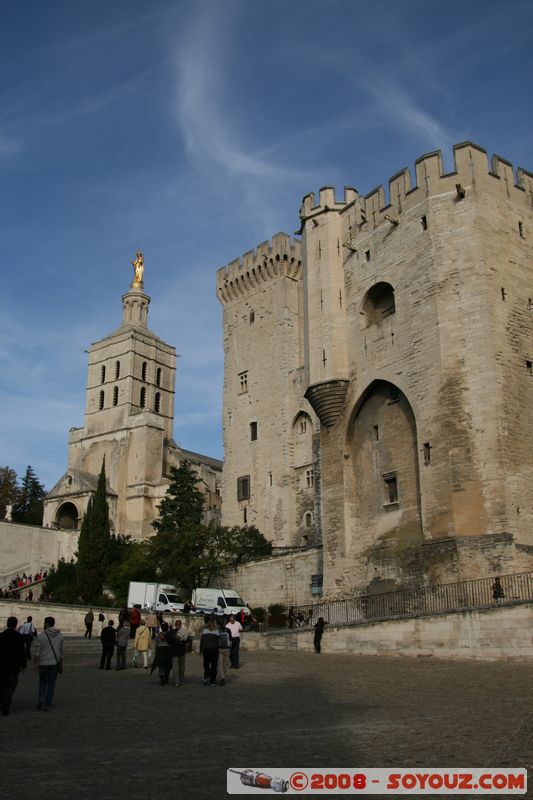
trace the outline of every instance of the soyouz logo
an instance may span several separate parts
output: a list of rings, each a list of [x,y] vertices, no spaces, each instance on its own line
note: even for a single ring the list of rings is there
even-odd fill
[[[451,768],[396,768],[388,769],[342,768],[230,768],[227,773],[227,794],[253,794],[257,796],[267,794],[338,794],[366,796],[374,794],[407,795],[441,794],[449,795],[525,795],[527,791],[527,773],[525,769]]]

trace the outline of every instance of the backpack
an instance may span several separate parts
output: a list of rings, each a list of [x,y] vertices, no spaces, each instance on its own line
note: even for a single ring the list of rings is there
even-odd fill
[[[227,630],[222,630],[224,631],[219,631],[219,647],[222,649],[229,649],[230,645],[230,639],[229,634]]]

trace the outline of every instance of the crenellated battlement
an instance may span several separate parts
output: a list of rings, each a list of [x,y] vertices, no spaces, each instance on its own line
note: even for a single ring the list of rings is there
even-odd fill
[[[242,257],[217,270],[217,296],[223,305],[237,298],[246,294],[262,284],[279,276],[284,275],[295,280],[300,280],[302,271],[301,250],[301,241],[292,238],[286,233],[280,232],[254,249],[246,252]]]
[[[300,217],[302,222],[311,217],[326,211],[342,211],[349,205],[355,201],[358,196],[357,190],[353,187],[345,186],[343,192],[343,200],[337,200],[334,187],[326,186],[319,189],[319,201],[317,205],[315,193],[310,193],[304,196],[300,209]]]
[[[414,185],[409,168],[404,168],[390,178],[388,182],[388,193],[381,184],[365,195],[358,195],[354,204],[354,222],[362,228],[374,227],[386,221],[393,224],[402,212],[428,198],[450,192],[462,200],[473,188],[499,194],[526,208],[533,209],[533,173],[520,167],[515,171],[512,164],[502,157],[494,155],[489,163],[487,151],[472,142],[463,142],[453,147],[454,167],[452,172],[445,173],[441,151],[436,151],[425,154],[416,160],[414,168]],[[313,194],[303,199],[305,203]]]

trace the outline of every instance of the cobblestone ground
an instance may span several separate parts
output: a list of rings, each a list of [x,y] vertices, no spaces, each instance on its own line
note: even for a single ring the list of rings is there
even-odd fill
[[[156,674],[130,667],[132,653],[128,653],[128,670],[117,673],[97,670],[99,643],[79,640],[67,640],[64,675],[59,675],[53,712],[47,713],[35,709],[37,677],[30,667],[19,682],[10,717],[0,718],[1,798],[7,800],[61,800],[157,798],[222,798],[226,796],[226,769],[231,766],[267,767],[319,767],[457,766],[532,767],[533,724],[532,665],[524,662],[478,663],[430,659],[382,658],[272,651],[242,653],[242,669],[232,671],[226,687],[203,687],[199,655],[188,655],[186,685],[160,687]]]

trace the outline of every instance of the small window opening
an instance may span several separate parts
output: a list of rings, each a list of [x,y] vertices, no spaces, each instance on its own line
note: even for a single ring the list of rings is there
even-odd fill
[[[311,469],[306,470],[306,485],[309,489],[310,488],[314,486],[314,471],[311,467]]]
[[[385,505],[398,503],[398,490],[397,477],[395,473],[390,473],[383,476],[385,491]]]
[[[529,360],[526,360],[526,367],[528,374],[533,374],[533,362]]]
[[[425,215],[423,216],[422,216],[420,221],[421,223],[422,228],[424,231],[428,229],[427,216]]]
[[[156,384],[159,388],[161,386],[161,382],[162,372],[161,368],[158,368],[156,374]]]
[[[246,393],[248,390],[248,371],[246,371],[239,374],[240,393]]]
[[[117,406],[118,402],[119,392],[118,386],[115,386],[113,390],[113,406]]]
[[[272,472],[269,472],[269,484],[272,488],[273,483],[273,479]]]
[[[147,362],[143,362],[142,364],[141,375],[141,379],[144,383],[146,381],[147,369]]]
[[[105,383],[106,373],[106,369],[105,365],[102,365],[101,370],[101,382],[102,384]]]
[[[99,410],[103,410],[105,401],[105,395],[104,391],[100,391],[99,398]]]
[[[431,450],[432,448],[429,442],[427,442],[423,444],[423,451],[424,465],[429,465],[431,461]]]
[[[369,262],[371,257],[370,255],[370,251],[369,249],[364,252],[366,262]]]
[[[299,429],[301,434],[305,433],[307,429],[307,422],[305,419],[301,419],[299,425]]]
[[[140,399],[139,404],[141,408],[144,408],[146,404],[146,388],[142,387],[140,391]]]
[[[243,522],[246,526],[247,522],[247,509],[245,508],[243,508]]]
[[[382,324],[382,319],[396,313],[395,298],[395,293],[393,288],[389,283],[383,282],[379,282],[371,287],[368,291],[364,299],[362,311],[366,318],[367,326]]]
[[[312,524],[312,515],[310,512],[306,512],[305,516],[304,517],[304,525],[306,529],[307,529],[311,528]]]
[[[501,287],[501,297],[502,301],[505,301],[506,299],[506,291],[504,287]]]
[[[159,392],[155,394],[154,407],[155,413],[160,413],[160,406],[161,396]]]
[[[528,298],[528,310],[533,310],[533,298]]]
[[[373,427],[374,435],[374,439],[375,441],[379,441],[379,427],[378,425],[374,425]]]
[[[255,314],[254,310],[251,310],[249,316],[249,323],[252,324],[254,323],[255,319]]]
[[[118,380],[120,376],[120,361],[116,361],[115,366],[115,380]]]
[[[245,476],[237,478],[237,497],[238,501],[248,500],[250,497],[250,476],[249,475]]]
[[[250,440],[252,441],[256,441],[257,439],[257,422],[255,421],[250,423]]]
[[[400,398],[399,388],[392,386],[390,387],[389,398],[389,405],[395,403],[399,402]]]
[[[525,239],[524,229],[523,222],[519,221],[518,224],[519,234],[520,238]]]

